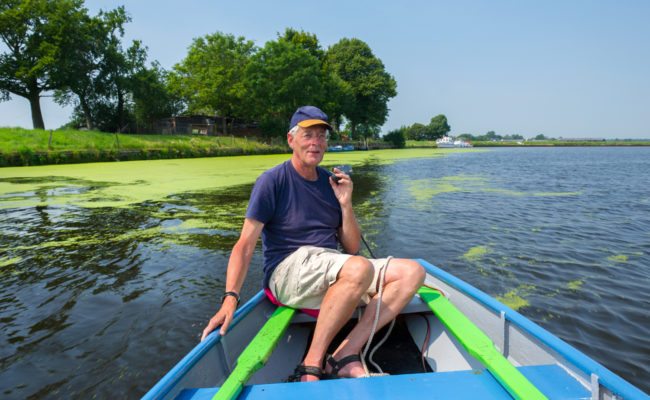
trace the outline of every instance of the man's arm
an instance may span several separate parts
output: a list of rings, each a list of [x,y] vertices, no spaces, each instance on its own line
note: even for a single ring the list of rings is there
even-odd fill
[[[256,220],[247,217],[244,222],[240,236],[233,248],[230,256],[227,270],[226,285],[226,292],[231,291],[240,293],[258,239],[261,233],[264,224]],[[237,306],[237,300],[232,296],[226,296],[218,312],[211,318],[207,326],[203,331],[201,341],[211,332],[221,326],[221,335],[225,334],[232,319]]]
[[[335,168],[334,174],[340,178],[337,185],[330,176],[330,183],[340,204],[342,212],[342,225],[338,230],[338,238],[346,253],[351,254],[356,254],[360,248],[360,241],[361,233],[352,206],[352,198],[353,184],[351,178],[346,174]]]

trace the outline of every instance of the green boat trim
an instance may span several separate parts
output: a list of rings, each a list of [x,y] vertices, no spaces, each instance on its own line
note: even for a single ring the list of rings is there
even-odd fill
[[[497,350],[490,338],[486,335],[451,303],[437,290],[422,286],[418,293],[431,309],[468,352],[485,366],[488,370],[507,391],[516,399],[547,399],[542,393]]]
[[[253,339],[237,359],[237,363],[235,368],[215,395],[211,400],[227,400],[236,399],[241,392],[244,386],[253,375],[257,371],[265,365],[273,351],[284,334],[296,310],[288,307],[278,307]]]

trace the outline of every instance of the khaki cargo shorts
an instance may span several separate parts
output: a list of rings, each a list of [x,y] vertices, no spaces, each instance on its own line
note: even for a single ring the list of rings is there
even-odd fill
[[[332,249],[309,246],[303,246],[287,257],[276,268],[269,279],[269,288],[277,300],[290,307],[301,309],[320,309],[322,301],[328,289],[337,279],[338,274],[344,264],[351,256]],[[374,265],[374,278],[367,291],[361,300],[364,306],[377,292],[379,273],[380,269],[386,264],[387,258],[381,259],[368,259]]]

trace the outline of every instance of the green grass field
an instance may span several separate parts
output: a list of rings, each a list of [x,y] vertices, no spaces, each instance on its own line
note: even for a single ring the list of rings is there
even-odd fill
[[[33,165],[101,161],[127,158],[134,159],[195,157],[224,155],[281,153],[290,151],[285,141],[277,139],[268,144],[256,138],[191,136],[181,135],[152,135],[114,134],[95,131],[63,130],[52,131],[50,140],[50,131],[0,127],[0,166],[17,165]]]
[[[0,128],[0,153],[13,153],[28,149],[34,152],[61,151],[129,150],[198,149],[226,147],[239,148],[246,150],[259,150],[271,147],[270,145],[253,139],[226,137],[190,136],[180,135],[144,135],[122,134],[117,135],[95,131],[57,130],[52,132],[52,138],[50,144],[50,131],[42,130],[31,130],[19,128]]]

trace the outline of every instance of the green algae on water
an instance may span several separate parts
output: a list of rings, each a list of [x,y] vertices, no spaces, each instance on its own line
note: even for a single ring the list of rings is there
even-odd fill
[[[482,246],[477,246],[472,248],[466,253],[461,256],[466,260],[472,262],[477,261],[488,254],[494,252],[486,245]]]
[[[607,257],[607,260],[619,263],[626,263],[628,260],[628,256],[626,255],[613,255]]]
[[[11,208],[58,205],[76,206],[87,208],[112,207],[124,207],[149,201],[161,201],[175,194],[219,189],[253,183],[262,172],[289,159],[289,154],[240,156],[205,158],[152,160],[103,163],[53,165],[29,167],[9,167],[0,169],[0,208]],[[340,164],[362,165],[367,162],[378,163],[389,163],[404,159],[440,157],[443,153],[434,149],[405,149],[401,150],[382,150],[363,152],[326,153],[322,165],[326,166]]]
[[[0,259],[0,268],[8,266],[19,263],[23,259],[20,257],[9,258],[7,257],[3,257],[1,258]]]
[[[496,299],[512,309],[516,311],[523,307],[529,306],[530,305],[529,301],[524,298],[531,295],[531,291],[535,289],[535,286],[527,285],[521,285],[517,288],[515,288],[507,292],[502,296],[495,297]]]
[[[569,282],[568,281],[567,286],[570,290],[578,290],[583,284],[583,282],[579,280],[575,281]]]
[[[487,187],[489,182],[487,178],[479,176],[458,175],[445,177],[416,180],[411,181],[408,190],[419,204],[430,201],[435,196],[443,193],[460,192],[480,192],[495,193],[514,196],[561,196],[578,195],[582,192],[570,192],[558,193],[544,192],[534,193],[514,191],[508,189]]]

